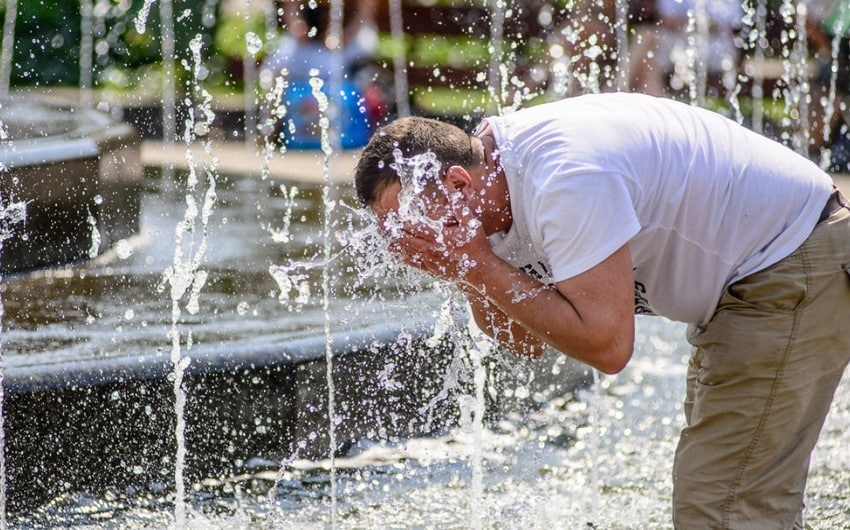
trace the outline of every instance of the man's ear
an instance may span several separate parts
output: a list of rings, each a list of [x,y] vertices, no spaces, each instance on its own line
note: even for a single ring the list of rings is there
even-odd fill
[[[447,189],[450,193],[457,191],[468,197],[473,192],[473,185],[472,178],[466,169],[461,166],[454,165],[447,169],[444,181]]]

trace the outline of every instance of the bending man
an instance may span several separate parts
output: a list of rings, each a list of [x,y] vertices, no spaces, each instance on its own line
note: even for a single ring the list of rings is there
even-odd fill
[[[829,176],[805,158],[710,111],[638,94],[586,95],[486,119],[473,136],[441,122],[419,118],[400,119],[377,132],[363,152],[355,174],[358,198],[373,209],[391,237],[391,248],[407,263],[458,284],[468,295],[478,325],[520,354],[537,355],[548,345],[609,374],[620,371],[633,355],[634,313],[652,313],[689,324],[688,341],[694,346],[688,374],[684,427],[674,462],[673,519],[677,528],[802,528],[803,495],[810,456],[850,354],[850,210]],[[399,195],[405,196],[397,171],[399,155],[408,158],[431,152],[440,163],[440,174],[419,193],[426,216],[419,220],[399,215]]]

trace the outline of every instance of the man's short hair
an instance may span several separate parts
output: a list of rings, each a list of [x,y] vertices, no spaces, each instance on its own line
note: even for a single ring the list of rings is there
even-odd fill
[[[383,190],[393,183],[400,181],[397,172],[390,166],[395,163],[394,150],[399,149],[403,157],[408,158],[431,151],[440,162],[443,174],[449,167],[458,165],[468,168],[479,162],[473,151],[470,136],[458,127],[432,119],[417,117],[408,117],[396,120],[380,129],[374,134],[363,151],[356,168],[355,177],[355,186],[358,199],[363,206],[370,206],[378,199]]]

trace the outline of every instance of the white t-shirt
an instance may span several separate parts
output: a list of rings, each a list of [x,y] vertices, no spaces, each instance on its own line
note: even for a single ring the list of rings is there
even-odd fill
[[[806,158],[711,111],[645,95],[620,93],[582,96],[521,110],[506,116],[489,118],[508,183],[513,219],[509,232],[490,237],[495,252],[508,262],[547,281],[558,282],[588,271],[628,242],[634,266],[636,313],[651,313],[693,324],[708,322],[726,285],[779,261],[795,250],[810,234],[831,191],[832,179]]]

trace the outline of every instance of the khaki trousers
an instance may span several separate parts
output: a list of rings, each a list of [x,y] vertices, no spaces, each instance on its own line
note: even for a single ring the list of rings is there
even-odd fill
[[[730,286],[722,297],[713,318],[706,326],[689,328],[688,339],[693,348],[689,368],[685,406],[686,427],[682,431],[674,462],[673,520],[677,529],[801,529],[804,493],[811,454],[850,355],[850,211],[843,207],[817,226],[799,249],[783,260]]]

